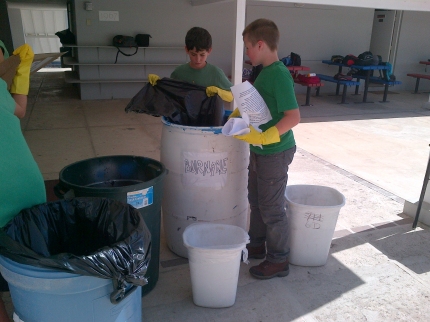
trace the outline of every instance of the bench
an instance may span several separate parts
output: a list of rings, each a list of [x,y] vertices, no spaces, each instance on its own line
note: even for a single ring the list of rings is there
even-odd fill
[[[294,79],[294,82],[297,84],[308,87],[307,88],[306,95],[306,103],[303,105],[301,106],[313,106],[311,105],[310,104],[310,100],[311,88],[316,87],[318,91],[320,87],[324,85],[324,84],[320,82],[318,83],[311,83],[301,82],[296,79]]]
[[[369,81],[370,83],[374,83],[381,84],[385,85],[384,88],[383,100],[379,102],[387,102],[387,98],[388,90],[389,86],[392,86],[402,84],[402,82],[400,81],[394,81],[392,80],[388,81],[382,78],[374,76],[370,76]],[[364,75],[353,74],[352,77],[356,78],[357,80],[360,79],[366,79],[366,76]],[[358,93],[359,86],[356,86],[355,94],[359,94]]]
[[[347,86],[359,86],[360,82],[359,81],[347,80],[342,80],[336,79],[332,76],[325,75],[321,74],[317,74],[318,77],[322,80],[335,83],[337,84],[336,93],[337,96],[339,93],[339,85],[343,85],[342,99],[340,104],[345,104],[347,90]],[[317,92],[317,97],[319,94],[319,88],[318,87]]]
[[[414,94],[416,94],[418,93],[418,89],[420,81],[421,78],[430,80],[430,74],[414,74],[410,73],[406,75],[415,78],[416,78],[416,82]]]

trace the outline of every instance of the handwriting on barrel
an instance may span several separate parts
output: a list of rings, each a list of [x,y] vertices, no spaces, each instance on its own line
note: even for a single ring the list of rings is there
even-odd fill
[[[321,228],[321,224],[323,221],[323,217],[321,214],[317,214],[309,212],[305,213],[306,222],[305,226],[306,228],[315,229],[319,229]]]
[[[228,158],[224,158],[224,159],[212,161],[192,160],[184,159],[184,165],[185,173],[193,173],[197,175],[210,176],[225,174],[227,173],[227,166]]]

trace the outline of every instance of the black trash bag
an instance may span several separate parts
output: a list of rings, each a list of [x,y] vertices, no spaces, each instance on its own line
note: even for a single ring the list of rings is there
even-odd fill
[[[133,111],[134,112],[148,114],[154,116],[162,116],[166,117],[168,121],[177,124],[192,126],[222,126],[224,111],[224,107],[222,99],[217,95],[209,97],[206,94],[206,87],[201,86],[182,81],[175,80],[170,78],[163,78],[158,80],[155,86],[148,83],[134,96],[125,108],[126,113]]]
[[[38,267],[55,269],[77,274],[102,278],[111,279],[118,290],[126,291],[130,285],[143,286],[147,284],[147,280],[144,276],[147,270],[150,258],[151,235],[138,210],[127,204],[112,199],[102,198],[81,197],[52,202],[39,205],[23,210],[5,226],[0,231],[0,254],[19,263]]]

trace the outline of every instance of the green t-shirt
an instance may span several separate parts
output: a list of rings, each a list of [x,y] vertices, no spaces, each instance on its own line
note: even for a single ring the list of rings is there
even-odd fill
[[[253,85],[262,97],[268,107],[272,117],[272,120],[267,123],[260,126],[260,130],[264,131],[277,124],[282,119],[285,111],[296,109],[298,108],[296,97],[294,91],[294,82],[289,71],[282,62],[279,61],[263,68],[259,74]],[[295,146],[294,136],[292,130],[289,131],[280,136],[281,140],[280,142],[262,146],[262,148],[250,145],[250,150],[258,154],[262,154],[266,155],[281,152],[291,148]]]
[[[0,226],[1,228],[23,209],[47,202],[44,181],[41,173],[34,159],[22,133],[19,120],[14,114],[16,103],[8,91],[6,83],[0,78]]]
[[[211,86],[215,86],[225,90],[229,90],[232,85],[221,69],[211,64],[207,63],[205,67],[201,69],[192,69],[188,63],[179,66],[172,72],[171,77],[173,79],[184,81],[205,87]]]

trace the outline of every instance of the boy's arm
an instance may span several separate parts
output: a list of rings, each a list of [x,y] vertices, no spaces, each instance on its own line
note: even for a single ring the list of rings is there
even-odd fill
[[[236,138],[255,145],[266,145],[280,142],[280,135],[281,135],[287,132],[300,122],[300,113],[298,108],[293,110],[289,110],[284,112],[283,118],[275,125],[271,127],[265,131],[261,133],[254,129],[252,125],[249,126],[250,130],[250,133],[242,135],[234,136]]]
[[[300,113],[298,108],[294,109],[285,111],[284,114],[283,118],[275,125],[278,130],[280,136],[290,130],[300,122],[301,116],[300,118]]]
[[[15,115],[19,118],[23,118],[24,117],[26,113],[27,101],[27,95],[19,94],[12,94],[12,96],[14,99],[16,103],[16,105],[14,115]]]

